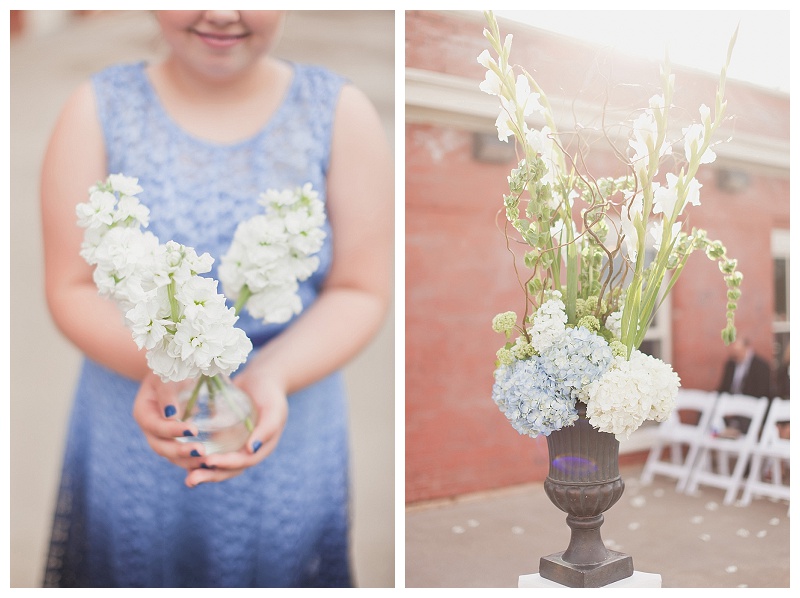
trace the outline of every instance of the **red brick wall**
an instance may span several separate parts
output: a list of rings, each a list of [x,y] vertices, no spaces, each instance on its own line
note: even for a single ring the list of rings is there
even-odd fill
[[[546,439],[531,440],[517,435],[491,400],[494,353],[503,340],[491,330],[490,321],[497,312],[523,308],[502,233],[493,225],[512,163],[497,166],[472,160],[472,132],[422,123],[406,125],[406,501],[412,502],[544,479],[547,469]],[[738,323],[764,355],[771,355],[772,275],[770,236],[772,228],[789,228],[788,179],[750,172],[751,184],[744,192],[729,195],[716,187],[716,170],[707,167],[700,175],[702,207],[691,212],[692,224],[706,228],[712,238],[721,237],[745,274]],[[673,365],[686,387],[715,388],[726,353],[718,334],[725,323],[725,287],[716,264],[696,253],[673,292]],[[407,66],[474,78],[477,86],[484,72],[475,59],[486,45],[481,34],[483,22],[440,13],[410,11],[406,17]],[[545,89],[577,90],[581,85],[581,69],[564,69],[559,57],[570,56],[570,64],[590,63],[596,51],[550,34],[524,35],[524,29],[502,25],[501,31],[515,33],[513,54],[517,63],[537,65],[536,76]],[[737,131],[762,131],[771,136],[788,136],[788,100],[742,86],[728,85],[730,113],[737,115]],[[680,76],[677,98],[694,107],[714,96],[715,80],[694,73]],[[658,85],[658,65],[628,63],[614,69],[627,79]],[[593,153],[594,166],[609,163],[601,151]]]

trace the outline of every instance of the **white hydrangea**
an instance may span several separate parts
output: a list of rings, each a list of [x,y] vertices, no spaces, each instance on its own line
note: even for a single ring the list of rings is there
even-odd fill
[[[319,259],[314,254],[320,250],[326,235],[322,227],[326,220],[324,206],[309,182],[301,188],[281,190],[269,190],[261,196],[259,203],[265,207],[265,211],[239,224],[235,232],[231,247],[220,260],[219,277],[227,296],[238,301],[244,292],[247,299],[245,305],[252,316],[266,323],[283,323],[302,310],[302,302],[297,294],[299,287],[298,282],[308,279],[319,266]]]
[[[675,400],[680,382],[679,378],[669,365],[658,359],[634,350],[629,361],[619,355],[604,374],[585,388],[583,398],[587,404],[587,417],[592,425],[602,431],[613,434],[620,440],[627,439],[647,418],[663,422],[674,408]]]

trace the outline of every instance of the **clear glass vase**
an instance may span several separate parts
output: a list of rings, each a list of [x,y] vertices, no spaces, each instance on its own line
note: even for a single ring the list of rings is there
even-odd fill
[[[178,439],[187,442],[200,442],[205,446],[206,454],[234,452],[243,447],[253,429],[256,419],[255,405],[249,395],[234,385],[228,377],[220,374],[213,376],[201,376],[190,383],[178,396],[178,416],[181,421],[193,423],[199,429],[196,437],[182,437]]]

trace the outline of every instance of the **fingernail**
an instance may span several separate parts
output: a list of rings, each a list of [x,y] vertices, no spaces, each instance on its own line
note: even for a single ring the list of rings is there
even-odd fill
[[[190,454],[193,457],[199,457],[202,455],[195,449],[193,449]]]
[[[191,437],[194,436],[190,430],[186,430],[183,432],[183,436],[187,437]]]
[[[209,466],[204,463],[200,465],[200,468],[205,469],[206,469],[210,470],[216,468],[213,466]]]
[[[174,416],[177,412],[177,411],[174,405],[169,405],[164,408],[165,417],[170,417]]]
[[[258,440],[255,440],[252,446],[253,453],[257,452],[262,445],[262,442]]]

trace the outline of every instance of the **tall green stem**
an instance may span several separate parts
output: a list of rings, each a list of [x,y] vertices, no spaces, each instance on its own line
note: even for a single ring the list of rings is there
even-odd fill
[[[234,306],[234,310],[237,315],[240,313],[246,303],[249,299],[251,297],[252,293],[248,286],[244,285],[241,289],[237,300]]]

